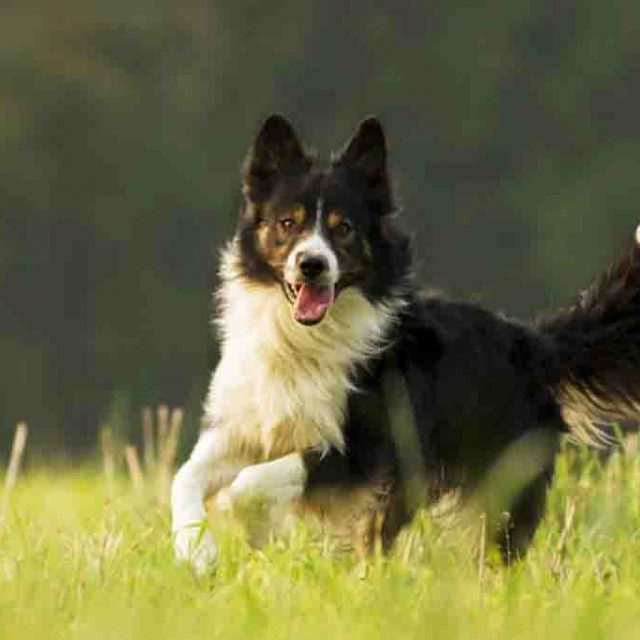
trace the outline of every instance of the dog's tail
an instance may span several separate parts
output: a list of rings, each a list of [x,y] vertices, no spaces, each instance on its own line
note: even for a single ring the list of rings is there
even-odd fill
[[[575,437],[593,444],[607,442],[607,425],[640,419],[640,230],[639,226],[634,247],[613,265],[591,286],[581,294],[573,306],[540,320],[537,327],[553,339],[558,360],[553,382],[555,394],[561,405],[564,419]]]

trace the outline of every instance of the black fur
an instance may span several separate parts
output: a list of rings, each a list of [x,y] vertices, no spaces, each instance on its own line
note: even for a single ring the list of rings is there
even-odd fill
[[[595,417],[621,419],[638,416],[640,392],[640,270],[640,249],[637,245],[616,263],[610,267],[602,277],[581,294],[573,306],[538,322],[538,329],[553,338],[557,349],[558,377],[554,384],[566,387],[578,396],[578,402],[584,403],[584,410],[590,411]]]
[[[510,552],[520,553],[529,541],[543,510],[544,494],[553,472],[553,460],[565,427],[547,377],[554,370],[556,353],[552,341],[544,335],[473,306],[414,295],[398,326],[395,344],[358,381],[361,391],[352,395],[345,430],[347,449],[344,457],[337,451],[309,465],[308,492],[330,486],[343,486],[365,484],[385,475],[394,479],[393,501],[382,532],[385,545],[390,545],[401,527],[411,519],[416,509],[435,501],[446,491],[457,489],[467,498],[478,490],[485,476],[507,448],[529,433],[544,433],[547,455],[531,478],[520,488],[512,503],[499,505],[499,511],[511,510]],[[415,430],[420,452],[421,469],[408,469],[398,451],[397,435],[389,428],[392,409],[382,386],[385,372],[400,376],[409,394],[413,420],[404,427]],[[418,470],[424,482],[424,501],[408,499],[403,485]],[[502,544],[506,538],[502,529],[497,535]]]
[[[376,118],[368,118],[361,123],[343,150],[326,166],[316,162],[311,154],[305,150],[290,124],[280,116],[275,115],[266,120],[244,162],[243,177],[245,204],[240,216],[237,229],[244,275],[249,279],[265,282],[282,280],[282,274],[265,257],[256,239],[258,229],[269,222],[279,211],[286,210],[296,202],[313,211],[320,195],[327,209],[346,210],[358,233],[358,240],[346,249],[361,269],[347,268],[340,287],[359,286],[373,302],[397,293],[410,276],[411,258],[408,238],[398,228],[387,165],[387,149],[381,125]]]
[[[587,412],[594,420],[635,415],[640,401],[640,251],[636,247],[567,310],[526,327],[476,306],[423,295],[411,281],[409,242],[397,227],[387,167],[387,152],[381,127],[376,119],[365,120],[340,156],[324,169],[312,164],[289,125],[277,118],[268,120],[244,168],[248,211],[240,222],[241,249],[247,277],[279,277],[261,258],[253,240],[265,201],[289,197],[301,201],[316,198],[319,192],[352,216],[369,251],[363,273],[346,284],[360,287],[372,301],[390,300],[401,310],[388,347],[356,375],[357,392],[351,394],[344,429],[346,452],[331,451],[327,456],[308,451],[305,458],[308,469],[307,494],[328,486],[348,487],[388,480],[383,537],[387,546],[418,508],[435,500],[446,490],[459,489],[463,496],[485,495],[485,506],[493,502],[499,511],[510,511],[509,522],[493,529],[506,559],[521,553],[530,541],[541,516],[561,436],[573,427],[565,421],[565,408]],[[483,485],[490,475],[509,481],[495,469],[517,449],[519,457],[509,463],[514,469],[532,467],[515,482],[513,490]],[[394,425],[394,414],[403,409],[401,395],[405,394],[409,418],[401,425],[404,435]],[[408,490],[417,478],[422,486],[417,495]],[[497,494],[506,496],[507,504],[495,503]]]

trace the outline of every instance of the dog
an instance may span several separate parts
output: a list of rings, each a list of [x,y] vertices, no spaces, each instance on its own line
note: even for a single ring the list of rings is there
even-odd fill
[[[363,120],[342,151],[323,164],[308,153],[288,120],[276,114],[265,121],[246,158],[243,170],[243,202],[235,235],[222,253],[216,313],[222,352],[205,400],[203,430],[187,462],[179,469],[172,486],[172,528],[176,556],[202,573],[214,565],[218,548],[206,526],[205,500],[212,495],[221,509],[255,495],[322,523],[336,539],[368,552],[376,535],[386,550],[419,509],[435,505],[446,495],[463,505],[479,495],[494,525],[488,531],[507,562],[523,555],[542,516],[556,456],[564,433],[591,443],[601,438],[601,425],[637,415],[640,396],[640,250],[637,243],[570,307],[525,326],[481,308],[420,290],[413,280],[411,243],[401,229],[392,194],[387,147],[382,126],[375,117]]]

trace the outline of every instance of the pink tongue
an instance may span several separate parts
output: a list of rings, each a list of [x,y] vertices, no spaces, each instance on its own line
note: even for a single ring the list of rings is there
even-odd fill
[[[327,309],[334,302],[334,291],[333,287],[322,287],[303,284],[298,291],[294,309],[294,316],[297,321],[302,323],[311,324],[319,322],[324,315]]]

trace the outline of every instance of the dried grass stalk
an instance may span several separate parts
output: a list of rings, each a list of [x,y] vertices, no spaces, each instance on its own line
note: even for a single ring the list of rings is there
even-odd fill
[[[144,477],[137,452],[137,448],[133,445],[127,445],[125,448],[125,457],[130,477],[135,490],[141,493],[144,489]]]
[[[156,458],[153,427],[153,414],[151,408],[145,407],[142,411],[142,424],[143,446],[143,455],[145,468],[149,473],[156,467]]]
[[[101,446],[103,461],[103,469],[105,477],[108,482],[112,482],[115,474],[115,462],[113,448],[113,436],[111,428],[106,425],[101,428]]]
[[[10,497],[17,480],[20,465],[26,445],[28,430],[26,423],[22,422],[16,426],[13,440],[9,463],[5,478],[4,487],[0,509],[0,531],[4,528],[8,512],[10,501]]]
[[[551,564],[551,571],[556,575],[559,571],[561,566],[561,562],[566,548],[568,536],[570,532],[574,519],[576,511],[576,504],[574,498],[568,498],[565,513],[563,528],[557,545],[555,554]]]
[[[175,408],[171,414],[170,422],[164,449],[163,454],[163,465],[170,474],[172,471],[177,451],[184,414],[183,410],[180,408]]]
[[[158,406],[157,411],[157,441],[156,450],[158,459],[162,460],[166,443],[169,427],[169,407],[164,404]]]
[[[164,442],[159,460],[158,473],[158,492],[160,500],[163,502],[167,501],[170,493],[170,484],[174,469],[174,465],[184,414],[182,409],[176,408],[171,413]]]

